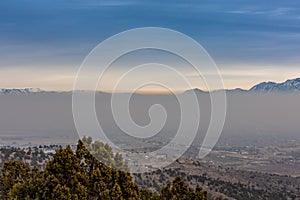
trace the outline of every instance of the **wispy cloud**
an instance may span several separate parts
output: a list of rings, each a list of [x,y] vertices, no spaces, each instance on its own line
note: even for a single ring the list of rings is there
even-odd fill
[[[81,2],[77,4],[76,8],[81,9],[85,8],[96,9],[100,7],[101,8],[114,7],[118,7],[134,5],[138,2],[134,1],[132,1],[126,0],[122,1],[110,0],[106,0],[104,1],[87,1]]]
[[[289,15],[292,13],[293,9],[291,8],[277,8],[273,9],[248,9],[234,10],[226,11],[226,13],[236,14],[240,14],[257,15],[276,16]]]

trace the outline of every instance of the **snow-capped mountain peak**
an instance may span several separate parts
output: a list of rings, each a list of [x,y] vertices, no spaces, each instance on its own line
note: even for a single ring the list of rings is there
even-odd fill
[[[251,88],[250,91],[255,92],[265,93],[272,92],[293,92],[300,91],[300,78],[295,78],[297,79],[290,79],[286,81],[281,83],[269,82],[264,82],[256,85]]]
[[[15,88],[11,89],[0,89],[0,94],[22,94],[37,93],[44,92],[41,89],[37,88],[30,88],[18,89]]]

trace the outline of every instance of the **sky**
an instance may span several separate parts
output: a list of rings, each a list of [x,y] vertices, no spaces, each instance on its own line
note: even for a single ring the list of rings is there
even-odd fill
[[[264,81],[272,81],[281,82],[291,78],[300,77],[300,2],[296,0],[279,1],[241,0],[232,0],[228,1],[212,0],[198,1],[194,0],[180,1],[166,1],[124,0],[120,1],[110,0],[105,1],[97,0],[11,0],[7,1],[3,0],[0,4],[0,88],[15,88],[36,87],[48,90],[71,90],[79,67],[84,59],[94,47],[104,40],[118,33],[129,29],[143,27],[160,27],[172,29],[183,33],[194,39],[202,45],[214,60],[220,70],[226,88],[234,88],[238,87],[248,89],[255,84]],[[203,88],[202,84],[194,81],[191,86]],[[153,71],[146,76],[154,76],[158,73]]]

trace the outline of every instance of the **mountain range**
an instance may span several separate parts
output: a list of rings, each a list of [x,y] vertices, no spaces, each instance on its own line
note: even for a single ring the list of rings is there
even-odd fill
[[[269,82],[263,82],[254,86],[250,89],[250,91],[257,92],[261,92],[265,93],[272,92],[299,92],[300,90],[300,78],[295,78],[297,79],[291,79],[281,83]]]
[[[251,92],[258,93],[285,93],[300,92],[300,78],[296,78],[294,79],[290,79],[284,82],[279,83],[273,82],[263,82],[253,86],[253,87],[248,90],[240,89],[242,88],[230,89],[224,90],[228,93],[247,93]],[[26,88],[22,89],[0,89],[0,94],[24,94],[43,93],[53,93],[53,91],[51,92],[42,90],[38,88]],[[188,93],[192,91],[194,92],[201,93],[208,93],[198,88],[188,90],[183,93]],[[215,90],[217,91],[215,92],[219,91],[221,90]]]
[[[273,82],[263,82],[256,85],[255,85],[248,90],[240,89],[242,88],[230,89],[229,89],[224,90],[228,93],[287,93],[300,92],[300,78],[295,78],[297,79],[290,79],[284,82],[279,83]],[[188,90],[184,93],[187,93],[193,91],[197,93],[203,92],[201,93],[206,93],[206,92],[197,88],[194,89],[190,90]],[[217,90],[215,92],[219,91],[221,90]]]
[[[22,94],[37,93],[46,92],[38,88],[31,88],[17,89],[13,88],[15,89],[0,89],[0,94]]]

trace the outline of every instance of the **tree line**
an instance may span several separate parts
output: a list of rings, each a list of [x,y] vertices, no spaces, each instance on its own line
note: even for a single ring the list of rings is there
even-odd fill
[[[121,154],[114,154],[111,147],[98,141],[93,142],[90,137],[85,137],[77,143],[75,153],[69,145],[65,148],[60,147],[53,156],[53,158],[47,162],[45,169],[40,169],[36,167],[31,167],[27,164],[19,161],[11,161],[5,162],[2,168],[0,178],[0,199],[7,199],[26,200],[33,199],[37,200],[41,199],[82,200],[110,199],[115,200],[171,200],[204,200],[208,199],[208,194],[199,185],[194,189],[190,188],[180,177],[176,177],[172,182],[162,187],[160,193],[154,193],[145,188],[141,188],[135,183],[134,183],[126,165],[123,161]],[[97,155],[105,158],[105,163],[101,162],[97,159]],[[122,166],[122,170],[115,170],[114,165]]]

